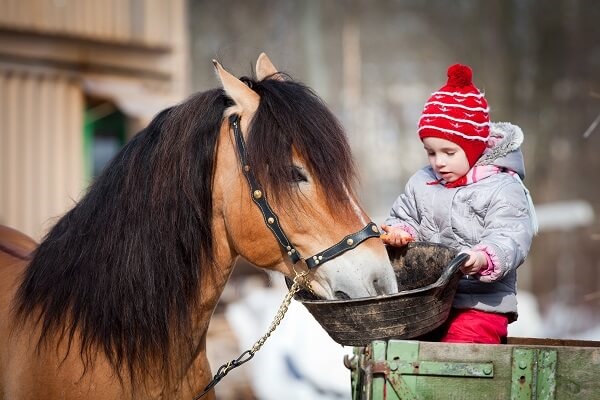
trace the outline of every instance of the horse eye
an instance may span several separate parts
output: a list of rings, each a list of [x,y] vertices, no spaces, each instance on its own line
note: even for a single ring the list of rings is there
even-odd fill
[[[291,169],[291,182],[299,183],[300,182],[306,182],[308,181],[306,175],[303,173],[299,167],[293,166]]]

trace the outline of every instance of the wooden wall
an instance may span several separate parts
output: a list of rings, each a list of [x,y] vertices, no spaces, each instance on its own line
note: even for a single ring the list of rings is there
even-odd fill
[[[84,107],[82,90],[77,80],[67,76],[0,69],[0,168],[0,223],[18,228],[38,239],[47,228],[54,222],[53,217],[58,216],[71,207],[80,194],[84,185],[82,120]]]
[[[9,0],[0,0],[0,26],[16,28],[26,30],[51,33],[72,36],[82,39],[89,39],[112,42],[153,46],[168,46],[170,42],[170,14],[174,8],[170,1],[159,0]]]
[[[115,105],[127,118],[130,126],[145,125],[156,112],[183,99],[188,93],[186,0],[0,0],[0,224],[8,225],[40,240],[57,219],[73,206],[85,191],[87,186],[84,164],[84,114],[87,98],[105,100]]]

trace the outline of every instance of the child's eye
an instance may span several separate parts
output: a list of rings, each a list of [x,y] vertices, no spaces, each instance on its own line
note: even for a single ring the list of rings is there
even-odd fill
[[[456,154],[455,152],[447,152],[447,155],[452,156]]]

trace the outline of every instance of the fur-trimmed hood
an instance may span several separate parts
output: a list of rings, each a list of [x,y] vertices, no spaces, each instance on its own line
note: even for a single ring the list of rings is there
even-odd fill
[[[490,137],[488,142],[491,146],[486,149],[475,165],[477,166],[486,165],[493,165],[510,169],[518,174],[522,180],[525,178],[525,169],[523,157],[520,147],[523,141],[523,133],[520,127],[507,122],[499,122],[490,124]]]

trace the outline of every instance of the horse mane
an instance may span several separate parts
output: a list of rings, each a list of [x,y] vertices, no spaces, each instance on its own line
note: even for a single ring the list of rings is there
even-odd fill
[[[219,89],[198,94],[181,104],[160,112],[146,128],[129,141],[91,186],[85,196],[55,224],[35,252],[16,297],[15,315],[22,323],[29,315],[37,315],[41,330],[38,348],[56,332],[68,336],[69,350],[77,329],[81,342],[80,353],[87,367],[93,359],[98,345],[121,378],[121,367],[125,365],[132,379],[156,372],[151,366],[161,365],[159,374],[168,376],[175,346],[191,346],[191,316],[195,308],[202,267],[211,267],[213,254],[211,225],[212,205],[212,175],[216,143],[227,101],[223,91]],[[173,331],[180,335],[174,342]]]
[[[91,186],[83,198],[54,225],[35,252],[18,290],[14,305],[15,316],[22,327],[30,319],[40,327],[39,348],[52,342],[53,338],[68,339],[68,352],[75,337],[80,340],[79,352],[87,371],[99,351],[103,353],[121,380],[125,371],[133,382],[148,376],[161,377],[166,380],[182,373],[198,343],[193,342],[192,317],[197,310],[201,279],[207,268],[213,267],[212,206],[212,177],[218,135],[227,107],[232,104],[222,89],[213,89],[193,96],[184,102],[159,113],[145,129],[132,138]],[[251,126],[247,143],[248,159],[263,184],[276,196],[291,196],[290,173],[293,145],[310,164],[312,176],[327,188],[328,201],[341,202],[348,194],[346,184],[356,176],[343,128],[318,96],[306,86],[290,80],[262,80],[242,78],[262,97]],[[184,354],[181,365],[176,365],[175,356]]]
[[[322,187],[327,188],[326,199],[331,207],[346,207],[348,195],[356,179],[355,167],[345,132],[341,124],[318,95],[310,88],[290,78],[287,74],[279,73],[258,82],[252,78],[242,77],[244,82],[260,95],[260,103],[249,130],[247,147],[248,161],[259,181],[266,186],[268,194],[277,200],[283,198],[293,201],[294,187],[288,183],[293,179],[292,162],[292,145],[307,162],[312,176]]]

